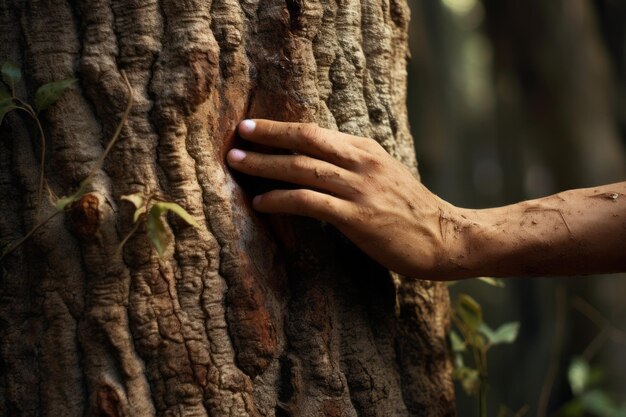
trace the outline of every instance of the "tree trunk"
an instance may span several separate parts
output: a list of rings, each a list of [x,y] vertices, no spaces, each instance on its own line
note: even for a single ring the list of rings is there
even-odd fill
[[[375,138],[393,155],[415,169],[415,156],[406,118],[405,97],[408,7],[398,0],[324,1],[135,1],[119,0],[63,2],[7,0],[0,2],[0,60],[9,59],[22,67],[25,77],[16,94],[31,101],[38,85],[75,76],[79,82],[41,116],[47,138],[45,177],[48,188],[58,196],[71,194],[88,174],[111,137],[129,99],[121,71],[131,80],[134,104],[117,143],[90,184],[89,193],[44,226],[3,261],[0,291],[0,416],[450,416],[455,414],[446,341],[448,301],[446,286],[394,276],[364,256],[331,227],[312,220],[282,216],[260,216],[250,208],[249,195],[269,185],[233,176],[224,165],[224,155],[233,142],[236,123],[245,117],[314,122],[346,132]],[[12,111],[0,128],[0,243],[6,247],[37,225],[40,141],[31,119]],[[193,229],[171,215],[165,228],[172,241],[159,258],[142,225],[119,252],[120,242],[133,227],[133,206],[120,200],[121,196],[139,192],[181,204],[201,226]],[[44,198],[40,219],[55,211]]]

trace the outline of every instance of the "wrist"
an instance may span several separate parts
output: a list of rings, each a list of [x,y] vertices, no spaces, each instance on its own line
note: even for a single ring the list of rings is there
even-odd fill
[[[442,247],[440,263],[444,276],[454,279],[477,277],[485,275],[491,270],[495,260],[495,253],[494,248],[498,246],[494,225],[499,224],[498,214],[491,209],[468,209],[451,206],[446,210],[441,211],[439,222],[441,233]]]
[[[436,260],[436,265],[433,270],[437,280],[453,280],[477,276],[477,270],[481,263],[476,260],[477,254],[472,248],[483,233],[479,232],[477,211],[457,207],[442,200],[436,220],[437,235]]]

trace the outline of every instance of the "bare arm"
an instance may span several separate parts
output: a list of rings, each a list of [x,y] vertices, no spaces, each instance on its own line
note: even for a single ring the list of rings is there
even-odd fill
[[[626,181],[592,188],[570,190],[547,197],[523,202],[503,207],[480,210],[460,210],[461,222],[467,231],[462,243],[453,257],[470,260],[464,264],[472,273],[468,276],[479,275],[506,276],[511,275],[568,275],[626,271]]]
[[[231,167],[247,174],[295,183],[304,187],[296,190],[274,190],[256,197],[252,202],[257,210],[269,213],[285,213],[309,216],[330,222],[369,255],[390,269],[415,278],[446,280],[486,275],[499,276],[526,274],[553,274],[558,275],[626,271],[626,263],[626,182],[590,189],[572,190],[553,196],[493,209],[475,210],[457,208],[432,194],[400,163],[392,158],[375,141],[320,128],[310,124],[281,123],[265,120],[243,121],[239,128],[240,135],[249,141],[298,152],[287,156],[231,150],[227,157]]]

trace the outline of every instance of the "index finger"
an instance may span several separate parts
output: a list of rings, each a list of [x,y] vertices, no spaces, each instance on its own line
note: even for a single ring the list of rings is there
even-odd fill
[[[348,167],[353,164],[355,160],[353,154],[356,150],[346,138],[343,133],[321,128],[313,123],[300,123],[280,122],[262,119],[246,119],[239,124],[238,131],[241,137],[249,141],[273,147],[286,149],[327,161],[343,167]]]

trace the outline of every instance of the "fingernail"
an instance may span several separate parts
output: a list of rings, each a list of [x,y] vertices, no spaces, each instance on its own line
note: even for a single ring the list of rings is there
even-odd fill
[[[262,195],[258,195],[254,197],[252,201],[253,206],[256,207],[260,204],[262,197]]]
[[[246,119],[241,122],[239,127],[240,131],[243,131],[243,133],[252,133],[254,130],[256,126],[256,122],[255,121],[250,119]]]
[[[243,160],[246,156],[245,152],[239,149],[232,149],[228,152],[227,156],[228,160],[234,162],[239,162]]]

